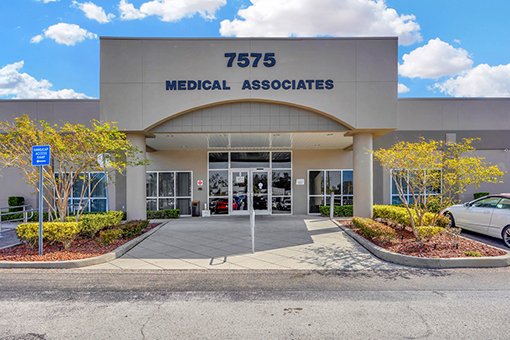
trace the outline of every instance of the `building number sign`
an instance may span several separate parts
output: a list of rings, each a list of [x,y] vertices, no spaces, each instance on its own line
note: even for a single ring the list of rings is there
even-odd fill
[[[231,67],[236,59],[238,67],[248,67],[251,62],[252,67],[258,67],[259,62],[263,56],[264,57],[263,61],[263,65],[267,67],[272,67],[276,65],[275,53],[264,53],[266,54],[258,53],[225,53],[225,57],[229,58],[227,62],[227,67]],[[251,61],[250,58],[254,58]]]

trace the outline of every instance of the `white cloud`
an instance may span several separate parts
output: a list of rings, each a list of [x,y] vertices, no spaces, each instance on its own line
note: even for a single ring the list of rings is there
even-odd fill
[[[481,64],[470,70],[464,74],[447,80],[443,82],[434,84],[434,89],[437,89],[441,92],[456,97],[506,97],[510,96],[510,64],[506,65],[501,65],[492,67],[486,64]]]
[[[15,63],[7,65],[0,69],[0,98],[21,99],[89,99],[92,98],[82,93],[78,93],[71,89],[67,89],[55,91],[50,89],[53,85],[47,80],[43,79],[39,81],[26,73],[20,73],[19,70],[24,66],[24,61],[20,61]]]
[[[43,0],[44,3],[46,3],[59,1],[61,0]],[[40,1],[42,0],[38,0],[36,1]]]
[[[400,45],[408,45],[421,40],[420,27],[415,20],[415,15],[399,15],[393,8],[388,8],[384,0],[251,0],[252,5],[247,8],[239,10],[237,14],[241,19],[225,20],[221,22],[220,35],[227,36],[248,37],[253,36],[276,37],[298,36],[302,37],[311,36],[398,36]]]
[[[136,9],[135,8],[133,4],[129,3],[125,0],[121,0],[118,6],[121,14],[121,16],[120,16],[122,20],[129,20],[142,19],[146,17],[146,14],[142,13],[140,10]]]
[[[177,21],[184,17],[190,17],[197,13],[205,19],[210,20],[215,19],[215,14],[218,9],[226,4],[226,0],[181,0],[177,1],[173,0],[155,0],[146,2],[141,5],[139,10],[125,0],[121,0],[119,4],[119,9],[121,13],[121,19],[126,20],[141,19],[147,16],[154,15],[158,16],[160,20],[170,22]]]
[[[86,17],[90,19],[95,20],[100,23],[107,23],[111,21],[111,19],[115,17],[115,15],[111,13],[107,15],[102,7],[98,6],[91,2],[81,3],[76,1],[72,1],[72,6],[76,7],[83,11]]]
[[[41,35],[36,35],[38,36],[34,36],[31,40],[30,43],[38,43],[44,39],[45,38]]]
[[[68,46],[74,46],[78,42],[80,42],[86,39],[97,39],[97,35],[90,32],[74,24],[60,23],[59,24],[53,25],[44,30],[44,37],[49,38],[54,40],[60,44],[64,44]],[[31,38],[31,43],[39,43],[43,39],[43,35],[38,35]]]
[[[406,85],[399,83],[398,86],[398,93],[406,93],[410,91],[410,90]]]
[[[454,42],[458,44],[461,44],[461,41],[458,39],[454,39]]]
[[[431,40],[424,46],[420,47],[405,55],[401,58],[405,61],[399,67],[399,74],[406,77],[413,78],[430,78],[435,79],[449,75],[457,75],[472,68],[473,62],[469,57],[467,51],[461,48],[455,48],[437,38]]]

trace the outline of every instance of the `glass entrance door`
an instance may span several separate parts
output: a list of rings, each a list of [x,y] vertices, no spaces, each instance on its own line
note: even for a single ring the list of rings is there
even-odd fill
[[[231,170],[231,196],[228,200],[233,203],[230,206],[230,212],[233,214],[248,214],[250,205],[259,214],[270,214],[269,195],[269,183],[268,179],[269,173],[268,171],[248,169],[244,169],[240,170]]]

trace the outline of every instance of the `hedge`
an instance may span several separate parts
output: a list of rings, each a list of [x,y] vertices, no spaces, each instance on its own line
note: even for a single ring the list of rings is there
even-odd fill
[[[45,222],[43,225],[43,241],[57,242],[61,244],[67,249],[80,232],[79,222]],[[39,236],[39,223],[24,223],[17,226],[16,233],[20,240],[27,243],[32,247],[34,247],[38,244]]]
[[[473,195],[475,200],[482,197],[488,196],[491,193],[487,192],[477,192],[479,193],[474,193]]]
[[[148,227],[150,221],[146,220],[133,220],[128,222],[127,222],[120,226],[120,228],[122,231],[123,238],[130,238],[139,235],[144,229]]]
[[[8,206],[11,207],[20,206],[25,205],[25,198],[21,196],[12,196],[8,197]],[[9,212],[23,211],[23,208],[9,208]]]
[[[420,239],[425,241],[442,232],[443,228],[442,227],[424,226],[422,227],[417,227],[415,228],[420,238]]]
[[[179,218],[180,216],[180,210],[178,209],[167,209],[165,210],[148,210],[147,213],[147,219],[168,219]]]
[[[406,226],[410,226],[411,222],[409,214],[406,208],[398,207],[390,205],[373,205],[373,218],[379,218],[390,219],[399,224]],[[423,224],[426,226],[430,225],[434,219],[435,215],[436,214],[428,212],[423,217]],[[417,226],[419,222],[418,218],[415,213],[413,209],[410,210],[412,214],[415,222],[415,226]]]
[[[78,222],[80,226],[80,232],[92,238],[100,231],[104,228],[110,226],[114,226],[120,224],[123,216],[123,212],[117,211],[110,211],[105,213],[93,214],[87,214],[81,215]],[[76,217],[74,216],[68,216],[66,221],[75,221]]]
[[[381,238],[387,242],[391,240],[396,238],[396,231],[392,228],[386,225],[367,218],[358,218],[356,217],[352,219],[352,223],[358,228],[359,228],[366,237],[370,239]]]
[[[352,217],[353,215],[353,205],[334,205],[334,216],[337,217]],[[320,206],[319,208],[321,215],[325,216],[329,216],[330,214],[330,208],[329,204],[324,206]]]

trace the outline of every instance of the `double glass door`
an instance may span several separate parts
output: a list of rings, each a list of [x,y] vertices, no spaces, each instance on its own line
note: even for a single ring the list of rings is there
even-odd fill
[[[232,214],[248,214],[251,206],[258,214],[270,213],[269,194],[270,190],[269,185],[269,171],[249,169],[237,169],[230,171],[231,185],[231,198],[228,199],[233,203],[230,205]]]

